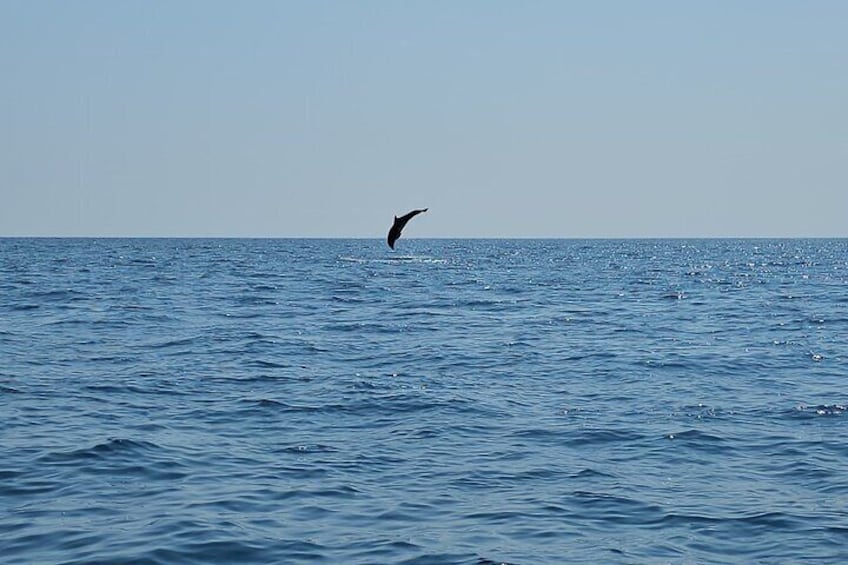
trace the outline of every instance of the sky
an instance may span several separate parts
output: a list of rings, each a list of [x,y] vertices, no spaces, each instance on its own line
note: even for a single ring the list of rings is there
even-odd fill
[[[594,1],[541,0],[230,1],[0,0],[0,236],[384,237],[395,214],[430,207],[406,227],[403,237],[846,237],[848,230],[848,3],[841,0]]]

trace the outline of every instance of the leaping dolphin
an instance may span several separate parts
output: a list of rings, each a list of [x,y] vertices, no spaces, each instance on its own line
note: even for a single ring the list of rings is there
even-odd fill
[[[413,217],[428,210],[428,208],[416,209],[400,217],[394,216],[394,221],[388,233],[387,242],[390,248],[394,249],[394,245],[397,239],[400,238],[402,230],[409,221]]]

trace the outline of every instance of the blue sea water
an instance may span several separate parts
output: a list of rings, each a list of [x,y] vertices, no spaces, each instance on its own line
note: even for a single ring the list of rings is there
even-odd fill
[[[427,564],[652,563],[842,563],[848,557],[848,240],[401,240],[395,253],[378,240],[102,239],[0,239],[0,556],[7,563],[404,563]]]

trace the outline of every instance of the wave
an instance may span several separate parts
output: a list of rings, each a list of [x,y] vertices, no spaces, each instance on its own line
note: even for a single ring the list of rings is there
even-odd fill
[[[444,264],[448,263],[448,259],[422,255],[396,255],[398,256],[376,257],[367,257],[339,256],[338,260],[342,262],[365,264],[399,264],[406,263],[429,264]]]
[[[815,405],[799,404],[793,409],[784,411],[784,415],[790,418],[799,418],[803,419],[819,417],[836,417],[844,415],[848,409],[848,405],[838,404],[821,404]]]
[[[43,461],[49,463],[84,461],[96,459],[144,457],[162,449],[155,443],[121,438],[111,438],[106,441],[93,446],[69,451],[60,451],[52,452],[42,457]]]

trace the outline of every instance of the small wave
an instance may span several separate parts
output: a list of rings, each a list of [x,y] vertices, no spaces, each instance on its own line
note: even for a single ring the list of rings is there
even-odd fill
[[[265,544],[226,540],[215,540],[198,541],[211,536],[208,525],[195,525],[189,528],[178,525],[168,528],[168,546],[153,549],[133,558],[132,562],[151,562],[155,564],[186,563],[244,563],[291,562],[304,563],[325,561],[329,548],[305,541],[276,541],[272,547]],[[276,554],[280,559],[273,559]]]
[[[37,300],[51,302],[62,302],[78,300],[86,298],[86,294],[73,289],[54,289],[56,290],[33,291],[26,294],[27,297]]]
[[[359,296],[343,296],[336,294],[331,297],[332,301],[344,304],[361,304],[369,301]]]
[[[254,292],[275,292],[279,290],[278,286],[259,283],[260,284],[254,284],[250,286],[250,290]],[[254,274],[250,276],[255,276]]]
[[[681,300],[688,298],[688,295],[683,291],[673,291],[663,294],[662,297],[663,299],[676,301]]]
[[[291,366],[287,364],[272,361],[268,361],[261,359],[255,359],[248,362],[248,365],[253,367],[273,369],[282,368],[288,368]]]
[[[582,508],[584,516],[596,516],[607,521],[613,521],[618,524],[632,524],[636,525],[655,524],[661,522],[665,515],[664,509],[658,505],[627,497],[607,493],[577,490],[572,493],[572,498],[575,503]]]
[[[337,258],[339,261],[357,263],[366,263],[370,260],[366,258],[355,257],[349,256],[338,256]]]
[[[21,471],[14,471],[10,470],[0,469],[0,480],[5,481],[9,481],[24,476],[24,473]]]
[[[399,565],[431,565],[444,564],[467,565],[489,565],[493,563],[499,565],[516,565],[499,561],[492,561],[485,558],[481,558],[476,554],[446,553],[437,553],[422,551],[417,556],[406,559],[394,561]]]
[[[519,511],[489,511],[485,512],[474,512],[467,515],[466,518],[475,522],[482,522],[492,524],[501,524],[521,521],[527,517],[526,513]]]
[[[725,410],[718,409],[701,404],[695,405],[685,405],[672,411],[675,416],[684,416],[700,420],[721,417],[726,415]]]
[[[155,387],[144,387],[131,384],[118,385],[106,384],[88,384],[83,386],[83,389],[91,392],[102,393],[107,395],[120,394],[155,394],[165,392],[169,394],[186,394],[179,391],[176,391],[171,388],[167,389],[163,389]]]
[[[824,404],[811,406],[804,404],[800,404],[795,409],[788,413],[790,415],[808,417],[831,416],[842,416],[848,409],[848,405],[834,404]]]
[[[190,336],[192,337],[174,338],[152,343],[144,344],[144,348],[149,348],[154,350],[175,348],[192,345],[202,341],[206,337],[202,336]]]
[[[688,446],[707,451],[717,451],[725,453],[732,448],[728,440],[699,430],[683,430],[685,431],[672,433],[666,436],[667,439],[682,442]]]
[[[614,475],[602,472],[595,469],[589,468],[585,468],[571,475],[573,479],[574,478],[614,478]]]
[[[94,459],[108,459],[117,456],[142,456],[161,449],[157,444],[150,442],[133,440],[121,438],[113,438],[88,448],[79,449],[67,452],[52,452],[43,457],[48,462],[73,462]]]
[[[305,374],[295,375],[288,374],[282,375],[276,373],[272,374],[250,372],[246,374],[236,374],[228,373],[220,375],[216,375],[213,379],[220,382],[255,383],[277,383],[291,381],[307,382],[311,381],[313,377]],[[300,369],[306,369],[306,367],[300,367]]]
[[[330,445],[318,444],[300,444],[298,445],[288,446],[277,451],[277,453],[298,454],[329,453],[333,453],[338,452],[338,449]]]
[[[479,557],[475,565],[517,565],[510,562],[499,560],[492,560],[488,558],[483,557]]]
[[[327,324],[323,329],[328,331],[351,332],[359,333],[363,332],[368,333],[392,333],[396,330],[389,325],[371,322],[336,322],[338,323]]]
[[[279,301],[271,297],[255,296],[247,295],[249,296],[241,296],[234,299],[233,302],[238,308],[244,308],[254,306],[275,306],[279,305]],[[240,319],[246,319],[257,318],[261,316],[261,313],[245,310],[241,310],[229,313],[227,316]]]
[[[791,531],[799,526],[801,522],[798,517],[782,512],[761,512],[738,516],[710,516],[701,514],[673,513],[666,514],[660,522],[664,525],[681,525],[702,524],[711,525],[734,530],[734,532],[739,532],[741,528],[750,532],[765,530],[772,531]]]
[[[435,264],[445,264],[449,260],[442,258],[438,258],[430,256],[408,255],[400,255],[398,256],[383,257],[377,258],[371,257],[371,258],[347,256],[339,256],[338,260],[343,262],[362,263],[391,264],[406,263]]]
[[[376,540],[360,551],[355,551],[350,562],[355,563],[398,563],[398,555],[419,553],[424,549],[416,544],[409,541],[388,539],[386,540]],[[429,561],[419,561],[414,559],[407,561],[400,561],[400,563],[418,564],[429,563],[434,563]]]
[[[576,433],[570,433],[567,441],[568,445],[577,446],[585,446],[599,444],[637,442],[646,439],[644,435],[638,432],[623,430],[602,430],[582,430]]]
[[[263,407],[289,407],[285,403],[271,399],[264,399],[252,400],[248,400],[244,401]]]
[[[168,450],[152,442],[119,438],[114,438],[87,448],[63,452],[51,452],[39,458],[41,462],[47,465],[73,468],[91,475],[103,475],[110,476],[119,475],[140,477],[154,481],[163,480],[167,481],[184,478],[190,474],[189,464]]]
[[[13,304],[7,307],[13,311],[26,311],[35,310],[41,308],[41,305],[37,304],[26,303],[24,304]]]
[[[264,398],[258,399],[244,399],[240,402],[250,406],[244,412],[263,410],[277,410],[283,412],[287,412],[303,414],[313,414],[330,413],[344,410],[344,406],[339,404],[312,405],[298,404],[290,404],[282,401]]]

